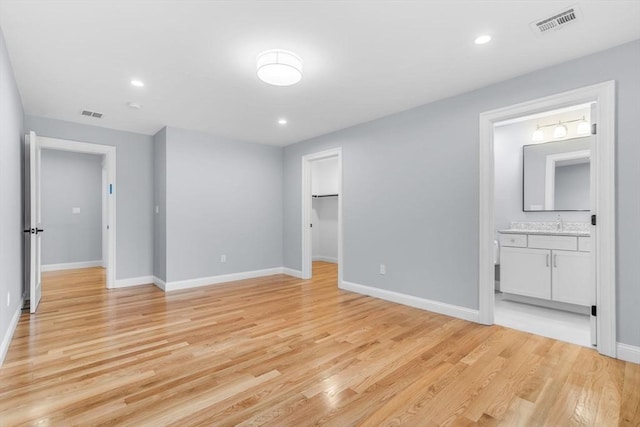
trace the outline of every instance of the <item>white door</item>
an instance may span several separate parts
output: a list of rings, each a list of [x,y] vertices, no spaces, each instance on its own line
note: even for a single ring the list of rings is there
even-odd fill
[[[41,270],[40,266],[41,248],[41,240],[40,235],[43,231],[41,227],[40,196],[40,156],[41,150],[37,143],[37,138],[35,132],[30,132],[30,134],[25,136],[25,192],[25,232],[27,237],[25,243],[26,261],[26,276],[29,288],[30,313],[35,313],[41,297]]]
[[[591,152],[590,163],[590,208],[592,216],[596,214],[597,202],[597,187],[599,179],[597,174],[601,169],[597,162],[600,157],[596,154],[599,150],[597,143],[598,138],[596,129],[597,127],[598,107],[598,103],[592,103],[591,108],[590,117],[592,125],[592,134],[590,152]],[[597,304],[597,258],[597,252],[598,244],[591,245],[589,286],[590,290],[591,300],[589,303],[592,307],[590,319],[591,339],[591,344],[597,347],[598,335],[598,320],[593,309]],[[595,243],[598,237],[596,225],[592,225],[590,231],[590,240]]]

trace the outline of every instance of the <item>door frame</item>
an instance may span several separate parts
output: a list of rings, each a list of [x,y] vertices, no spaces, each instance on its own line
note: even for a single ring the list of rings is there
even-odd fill
[[[313,161],[321,160],[334,157],[338,158],[338,268],[338,286],[341,286],[343,279],[343,232],[342,209],[343,204],[342,177],[342,147],[309,154],[302,156],[302,185],[301,189],[302,211],[302,221],[301,225],[302,229],[302,279],[310,279],[312,276],[312,231],[310,226],[311,222],[312,208],[311,167]]]
[[[597,115],[591,119],[592,123],[597,123],[597,138],[596,149],[591,158],[595,165],[592,169],[595,179],[595,210],[591,213],[597,215],[597,227],[591,226],[592,246],[591,260],[592,280],[595,280],[597,315],[597,348],[599,353],[616,358],[616,299],[615,206],[615,80],[589,86],[481,113],[479,117],[479,257],[479,322],[491,326],[494,322],[494,283],[495,275],[493,262],[494,220],[494,182],[495,178],[494,157],[494,124],[502,121],[585,103],[597,103]]]
[[[38,136],[36,136],[37,145],[42,149],[48,149],[88,154],[103,155],[103,167],[106,173],[106,178],[108,185],[107,194],[106,200],[107,204],[106,212],[107,216],[106,221],[107,229],[103,229],[102,235],[104,248],[106,245],[106,253],[103,252],[103,261],[106,271],[106,289],[115,288],[116,272],[116,178],[116,147],[112,146],[67,140]]]

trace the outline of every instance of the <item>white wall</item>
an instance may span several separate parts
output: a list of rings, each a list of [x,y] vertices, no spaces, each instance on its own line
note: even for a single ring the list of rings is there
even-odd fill
[[[42,266],[93,261],[102,261],[102,156],[89,154],[43,149],[41,157],[41,204],[42,224],[45,231],[42,236]],[[73,213],[73,208],[80,208],[80,213]]]
[[[312,199],[312,260],[338,263],[338,197],[321,197]],[[311,163],[311,182],[313,195],[331,195],[338,194],[338,158],[334,157],[315,161]]]

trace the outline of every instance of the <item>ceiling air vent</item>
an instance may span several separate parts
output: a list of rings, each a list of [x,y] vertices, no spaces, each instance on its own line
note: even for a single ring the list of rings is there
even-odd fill
[[[530,24],[531,29],[537,34],[543,34],[553,30],[557,30],[563,28],[567,25],[578,20],[581,16],[581,12],[577,6],[573,6],[559,13],[557,13],[550,17],[541,20],[535,21]]]
[[[97,118],[99,119],[103,117],[103,113],[95,112],[87,110],[82,110],[81,114],[84,116]]]

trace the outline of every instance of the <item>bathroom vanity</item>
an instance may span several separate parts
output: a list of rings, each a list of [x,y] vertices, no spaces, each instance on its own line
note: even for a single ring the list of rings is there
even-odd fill
[[[591,238],[588,230],[578,229],[564,231],[550,230],[537,230],[509,229],[499,231],[499,240],[501,249],[500,258],[500,290],[506,293],[583,306],[591,306],[595,301],[595,289],[591,280],[591,271],[590,252]]]

